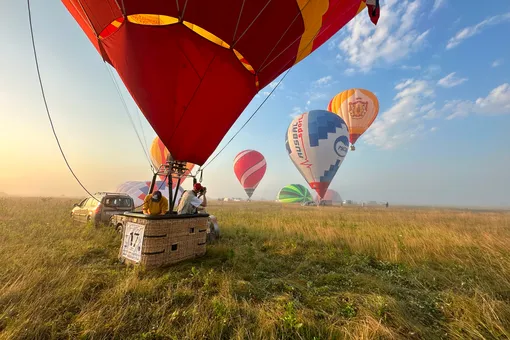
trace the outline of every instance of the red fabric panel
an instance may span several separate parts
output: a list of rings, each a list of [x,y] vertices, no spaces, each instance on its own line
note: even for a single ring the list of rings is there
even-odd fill
[[[96,34],[93,28],[91,28],[89,21],[86,16],[77,0],[62,0],[62,2],[67,9],[77,22],[98,52],[101,55],[105,61],[110,63],[108,57],[102,48],[99,42]]]
[[[125,10],[127,15],[138,14],[148,14],[165,15],[177,18],[179,17],[177,7],[176,0],[123,0]],[[194,7],[198,6],[197,1],[189,0],[186,7]],[[179,8],[182,9],[186,0],[178,0],[179,4]],[[207,0],[203,2],[213,2],[215,1]],[[200,0],[201,3],[204,0]],[[122,0],[117,0],[121,2]]]
[[[355,17],[361,3],[361,0],[330,0],[330,6],[327,12],[323,16],[323,24],[319,33],[313,43],[313,47],[312,51],[314,51],[329,39],[344,26]]]
[[[280,74],[270,70],[280,70],[291,58],[293,64],[296,56],[300,37],[304,31],[304,26],[300,11],[296,0],[272,0],[257,19],[253,21],[260,12],[268,0],[251,0],[246,2],[238,29],[237,37],[240,37],[247,28],[250,27],[244,34],[236,44],[235,47],[248,61],[257,72],[263,63],[267,63],[291,44],[292,48],[289,48],[274,61],[272,68],[264,70],[259,76],[260,87],[263,88]],[[292,45],[295,40],[297,44]]]
[[[255,188],[259,183],[262,179],[266,171],[266,166],[264,166],[247,177],[245,181],[244,186],[246,188]]]
[[[86,16],[91,23],[97,36],[104,28],[117,18],[122,17],[122,13],[119,8],[115,0],[61,0],[71,13],[74,12],[69,8],[73,8],[85,17]],[[76,20],[80,23],[81,18],[79,19],[73,14]],[[90,27],[86,19],[87,27]],[[118,0],[119,4],[121,0]]]
[[[189,0],[184,15],[184,20],[192,23],[212,33],[226,42],[231,46],[234,36],[235,30],[241,10],[242,2],[244,1],[240,0],[206,1],[193,1]],[[262,4],[268,0],[244,0],[248,3],[252,1],[256,1]],[[245,6],[241,18],[246,15],[246,4]]]
[[[315,190],[320,198],[322,199],[327,191],[330,184],[330,182],[310,182],[309,184],[311,188]]]
[[[254,76],[243,67],[233,52],[208,41],[181,24],[166,26],[145,26],[126,22],[118,31],[103,40],[104,47],[113,64],[130,93],[156,132],[175,159],[203,165],[235,121],[257,92]]]

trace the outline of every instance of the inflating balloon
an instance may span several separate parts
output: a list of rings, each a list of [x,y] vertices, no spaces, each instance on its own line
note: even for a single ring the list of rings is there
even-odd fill
[[[277,196],[277,201],[284,203],[304,203],[314,201],[312,196],[307,188],[300,184],[291,184],[281,188]]]
[[[330,184],[348,152],[349,146],[349,131],[345,122],[341,117],[328,111],[322,110],[313,110],[296,117],[290,124],[285,137],[286,148],[290,157],[294,164],[308,183],[311,188],[315,190],[320,198],[323,198]]]
[[[244,189],[250,199],[265,173],[266,169],[266,162],[264,156],[260,152],[253,150],[245,150],[236,155],[233,166],[234,168],[234,172],[238,180]]]
[[[333,97],[328,106],[328,111],[335,113],[344,119],[349,129],[350,135],[351,150],[355,150],[354,144],[357,140],[371,125],[376,118],[379,110],[379,105],[377,97],[371,92],[367,90],[355,88],[344,91]]]
[[[334,203],[341,203],[342,201],[342,199],[339,193],[334,190],[330,189],[328,189],[325,194],[322,200],[328,201],[332,201]]]
[[[127,194],[133,198],[135,207],[141,206],[145,198],[149,193],[151,182],[141,181],[128,181],[118,186],[116,190],[118,192]],[[157,181],[153,190],[153,192],[159,189],[164,196],[168,198],[168,187],[165,182]],[[184,190],[182,187],[179,187],[179,191],[177,195],[177,201],[179,200]],[[175,188],[172,190],[175,195]]]
[[[158,169],[161,165],[166,163],[169,159],[172,156],[161,140],[157,135],[151,144],[150,153],[151,160],[155,168]],[[181,184],[186,180],[186,176],[190,174],[195,165],[188,162],[186,165],[187,170],[182,176]],[[174,180],[172,184],[172,187],[174,190],[178,182]],[[160,176],[160,180],[165,180],[165,176]]]
[[[245,0],[145,0],[61,0],[105,61],[114,67],[132,97],[148,121],[176,161],[203,165],[236,120],[257,93],[285,71],[305,58],[322,45],[367,6],[366,0]],[[379,18],[378,1],[369,0],[370,18]]]

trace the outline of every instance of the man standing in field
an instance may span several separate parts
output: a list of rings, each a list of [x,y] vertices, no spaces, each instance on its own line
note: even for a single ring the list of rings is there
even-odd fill
[[[168,199],[162,195],[162,193],[158,190],[153,193],[146,196],[144,200],[143,207],[142,209],[144,214],[149,215],[164,215],[168,210]]]
[[[193,189],[194,190],[188,190],[184,192],[179,202],[177,210],[177,214],[196,214],[200,211],[203,211],[207,205],[207,200],[205,196],[207,189],[199,183],[195,183]],[[203,199],[199,198],[203,195]]]

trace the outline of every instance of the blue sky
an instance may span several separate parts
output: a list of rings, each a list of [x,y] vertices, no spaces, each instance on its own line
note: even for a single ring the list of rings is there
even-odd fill
[[[204,172],[204,184],[212,197],[234,196],[246,197],[233,172],[232,161],[238,152],[249,148],[259,150],[267,160],[268,170],[253,197],[273,199],[280,187],[290,183],[306,184],[286,153],[284,145],[284,134],[294,115],[312,109],[325,109],[332,96],[348,88],[363,87],[375,92],[380,102],[379,116],[372,126],[358,141],[356,151],[349,152],[330,188],[338,190],[344,199],[388,201],[392,203],[503,206],[510,206],[510,47],[507,41],[510,30],[510,3],[502,3],[498,6],[481,6],[480,2],[459,0],[382,1],[381,17],[378,26],[373,26],[364,11],[319,49],[292,69],[287,77],[253,119],[228,147]],[[93,47],[61,3],[32,0],[33,21],[42,75],[50,108],[57,132],[70,163],[81,180],[90,191],[112,190],[126,180],[149,180],[151,171],[105,65]],[[5,0],[0,3],[0,116],[0,191],[29,195],[84,195],[65,166],[52,135],[39,90],[31,47],[26,5],[25,1]],[[155,135],[119,81],[128,107],[139,132],[149,145]],[[256,96],[226,136],[218,151],[254,111],[271,89],[273,83]]]

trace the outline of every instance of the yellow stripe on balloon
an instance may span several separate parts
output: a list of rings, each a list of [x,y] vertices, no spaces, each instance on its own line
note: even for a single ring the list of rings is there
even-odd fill
[[[127,16],[128,21],[135,24],[154,26],[162,26],[175,24],[179,23],[179,18],[164,15],[146,14],[134,14]],[[229,49],[232,47],[220,38],[201,27],[186,21],[181,22],[191,30],[206,39],[224,48]],[[253,67],[237,50],[233,49],[234,53],[243,66],[250,72],[255,75],[255,71]],[[109,35],[121,26],[123,18],[119,18],[119,19],[112,21],[104,31],[105,35]],[[258,79],[256,79],[256,86],[259,87]],[[104,38],[101,33],[99,37]],[[319,0],[323,2],[327,0]]]
[[[365,1],[361,1],[360,5],[356,14],[357,16],[364,8],[365,10],[366,4],[366,2]]]
[[[317,33],[322,28],[322,18],[328,9],[330,0],[318,0],[314,1],[308,0],[296,0],[301,12],[301,14],[304,24],[304,32],[301,38],[295,64],[299,63],[303,59],[311,53],[313,48],[313,41]]]

